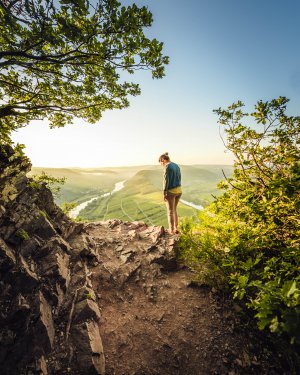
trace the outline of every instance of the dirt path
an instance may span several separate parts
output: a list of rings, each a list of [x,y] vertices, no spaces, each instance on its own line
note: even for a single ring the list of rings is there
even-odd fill
[[[177,267],[173,247],[177,240],[164,234],[160,227],[148,227],[140,223],[126,223],[115,220],[104,223],[89,224],[85,231],[94,239],[101,261],[93,270],[93,283],[101,310],[100,330],[105,354],[107,375],[164,375],[253,374],[290,374],[284,370],[277,353],[271,352],[257,335],[251,332],[247,333],[239,328],[239,320],[228,305],[221,304],[208,288],[194,288],[190,281],[194,277],[189,269]]]

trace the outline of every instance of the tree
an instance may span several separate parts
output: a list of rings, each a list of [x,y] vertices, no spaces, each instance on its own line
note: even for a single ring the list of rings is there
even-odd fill
[[[234,154],[235,159],[233,176],[220,183],[219,187],[225,189],[224,194],[216,199],[212,205],[201,214],[199,223],[186,222],[183,226],[182,244],[185,249],[187,259],[199,267],[199,261],[207,267],[200,271],[212,279],[212,269],[219,280],[229,285],[234,297],[240,300],[255,313],[260,329],[268,328],[273,332],[288,336],[292,343],[300,343],[300,230],[300,117],[288,116],[286,112],[287,99],[283,97],[266,102],[260,101],[256,104],[254,112],[249,115],[242,110],[243,102],[237,102],[224,110],[220,108],[215,111],[219,117],[219,123],[225,130],[226,137],[224,141],[226,148]]]
[[[153,79],[163,77],[168,58],[162,54],[163,44],[154,39],[147,38],[144,33],[144,28],[151,27],[153,20],[152,15],[146,7],[139,8],[135,4],[125,7],[115,0],[100,0],[97,4],[88,0],[0,0],[0,135],[2,140],[9,142],[9,133],[28,124],[31,120],[47,118],[51,127],[60,127],[71,122],[75,116],[92,123],[100,119],[103,111],[116,108],[120,109],[129,106],[128,96],[140,94],[139,84],[125,81],[123,78],[141,69],[151,70]]]

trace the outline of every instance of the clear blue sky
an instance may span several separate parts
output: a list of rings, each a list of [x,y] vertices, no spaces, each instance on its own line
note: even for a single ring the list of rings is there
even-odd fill
[[[268,100],[280,96],[285,96],[291,99],[287,109],[291,115],[300,115],[300,0],[295,0],[247,0],[161,0],[135,1],[138,5],[147,5],[154,15],[154,25],[147,33],[165,43],[165,54],[170,55],[170,63],[166,70],[166,78],[153,81],[149,72],[140,72],[131,78],[141,83],[142,95],[132,99],[130,108],[120,111],[105,112],[102,121],[95,125],[85,124],[81,121],[62,129],[49,130],[45,123],[37,122],[21,130],[13,136],[14,141],[26,144],[26,152],[35,166],[50,166],[54,167],[71,166],[105,166],[155,164],[160,154],[168,150],[172,160],[182,164],[227,164],[231,162],[230,154],[224,153],[224,147],[220,138],[216,115],[212,114],[213,109],[226,106],[237,100],[242,100],[250,111],[258,99]],[[133,1],[123,1],[127,4]]]

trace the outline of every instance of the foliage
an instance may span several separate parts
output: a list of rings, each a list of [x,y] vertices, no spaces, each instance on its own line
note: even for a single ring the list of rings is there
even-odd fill
[[[20,229],[16,232],[16,236],[22,240],[28,240],[30,238],[28,233],[24,229]]]
[[[40,189],[41,185],[42,184],[43,184],[49,188],[54,196],[56,196],[59,194],[61,186],[65,183],[66,179],[65,177],[54,177],[47,174],[43,171],[40,175],[32,175],[33,180],[29,181],[28,185],[34,189]]]
[[[128,96],[140,94],[139,84],[124,81],[127,75],[141,69],[151,70],[153,79],[164,77],[164,69],[169,59],[162,54],[163,43],[145,36],[144,29],[150,27],[153,21],[151,12],[144,6],[139,8],[137,5],[123,6],[117,0],[99,0],[98,3],[87,0],[0,0],[0,129],[1,141],[10,142],[9,136],[11,131],[28,124],[31,120],[47,118],[51,127],[60,127],[71,122],[74,117],[81,118],[93,123],[100,119],[103,111],[116,108],[120,109],[129,106]],[[127,73],[120,76],[120,72]]]
[[[62,211],[67,215],[69,214],[72,209],[74,209],[77,205],[77,203],[75,202],[64,202],[61,206]]]
[[[33,181],[29,181],[28,184],[29,187],[34,190],[39,190],[41,188],[41,184],[39,182],[32,180]]]
[[[230,286],[234,298],[243,301],[247,307],[254,311],[260,329],[268,328],[273,332],[289,336],[291,341],[300,343],[300,167],[300,118],[286,115],[287,98],[281,97],[268,102],[259,101],[255,107],[255,111],[249,115],[242,111],[243,104],[239,101],[225,110],[219,109],[215,111],[219,116],[219,122],[224,128],[226,136],[226,147],[235,155],[234,175],[218,185],[226,191],[209,208],[202,213],[197,223],[189,222],[182,225],[182,244],[185,250],[185,257],[195,264],[200,261],[209,262],[213,265],[213,270],[218,269],[224,283]],[[251,120],[251,125],[244,125],[244,118]]]
[[[95,296],[93,292],[92,291],[88,291],[90,292],[86,293],[86,299],[95,300],[96,297]]]

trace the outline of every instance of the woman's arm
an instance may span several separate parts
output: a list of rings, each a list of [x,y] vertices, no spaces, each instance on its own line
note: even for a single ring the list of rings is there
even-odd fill
[[[163,181],[163,185],[164,199],[166,199],[167,192],[169,187],[169,181],[168,170],[168,166],[166,166],[164,170]]]

